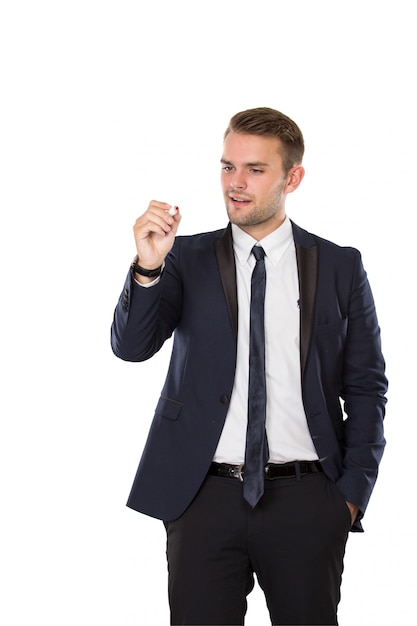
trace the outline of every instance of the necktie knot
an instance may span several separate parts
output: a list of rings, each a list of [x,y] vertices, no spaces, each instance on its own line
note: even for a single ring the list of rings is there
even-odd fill
[[[265,256],[265,252],[263,248],[260,246],[256,245],[252,247],[252,252],[257,262],[258,261],[263,260]]]

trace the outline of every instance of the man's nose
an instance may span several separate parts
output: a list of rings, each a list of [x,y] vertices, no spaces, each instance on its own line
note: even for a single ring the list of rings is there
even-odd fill
[[[246,180],[244,174],[239,172],[235,171],[232,176],[230,182],[230,187],[233,189],[244,189],[246,186]]]

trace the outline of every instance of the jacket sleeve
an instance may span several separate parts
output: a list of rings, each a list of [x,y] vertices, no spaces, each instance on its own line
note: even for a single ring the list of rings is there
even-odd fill
[[[127,361],[144,361],[152,357],[172,334],[181,316],[181,309],[182,291],[181,282],[168,256],[164,270],[158,283],[147,288],[141,286],[135,281],[131,269],[128,274],[116,307],[111,328],[111,347],[116,356]]]
[[[384,450],[385,442],[383,430],[383,422],[385,411],[387,384],[384,359],[381,351],[380,332],[373,297],[361,259],[358,252],[352,282],[349,306],[347,334],[344,352],[342,386],[342,396],[346,418],[344,422],[344,448],[343,471],[337,483],[340,490],[350,502],[358,506],[361,512],[359,520],[365,510],[377,477],[379,464]]]

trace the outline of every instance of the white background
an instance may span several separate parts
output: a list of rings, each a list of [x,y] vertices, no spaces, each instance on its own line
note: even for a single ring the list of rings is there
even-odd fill
[[[364,523],[366,533],[349,537],[340,609],[340,626],[411,624],[415,619],[415,407],[415,253],[412,243],[416,204],[415,189],[416,98],[415,93],[415,32],[412,2],[303,0],[296,2],[234,0],[202,3],[181,1],[5,0],[0,11],[1,289],[2,293],[1,392],[1,622],[7,626],[38,624],[45,626],[161,626],[169,621],[166,591],[165,539],[162,524],[124,507],[165,375],[170,344],[147,364],[125,364],[110,353],[109,332],[113,311],[134,251],[131,226],[153,197],[180,205],[183,215],[180,233],[187,234],[222,227],[227,223],[218,181],[223,131],[233,113],[256,105],[281,109],[299,124],[306,138],[305,178],[300,189],[287,200],[288,213],[295,222],[317,234],[361,250],[377,304],[390,387],[386,424],[388,444],[375,490]],[[258,588],[250,595],[247,626],[269,623],[263,598]]]

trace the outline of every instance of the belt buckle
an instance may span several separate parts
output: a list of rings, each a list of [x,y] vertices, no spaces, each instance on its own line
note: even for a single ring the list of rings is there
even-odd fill
[[[234,469],[234,475],[241,481],[239,482],[243,482],[244,479],[242,471],[244,466],[244,464],[242,463],[235,468]]]

